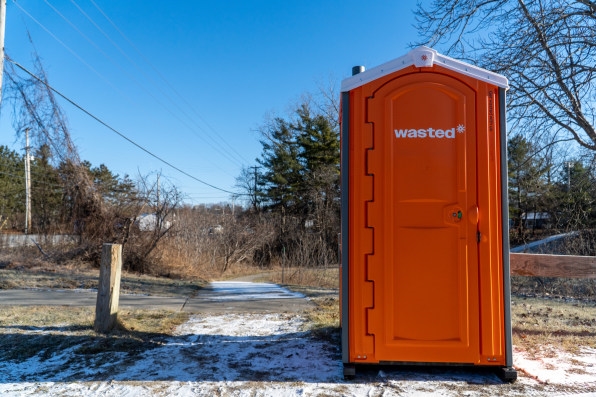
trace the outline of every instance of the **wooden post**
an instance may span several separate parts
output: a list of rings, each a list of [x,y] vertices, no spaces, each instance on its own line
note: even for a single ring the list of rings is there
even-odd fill
[[[120,284],[122,261],[122,244],[104,244],[102,250],[100,270],[100,276],[96,307],[96,314],[94,328],[96,332],[105,333],[111,331],[116,324],[119,301]]]

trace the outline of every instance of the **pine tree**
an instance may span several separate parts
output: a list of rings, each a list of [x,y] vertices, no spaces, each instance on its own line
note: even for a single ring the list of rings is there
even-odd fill
[[[304,167],[302,188],[304,192],[303,196],[307,210],[305,216],[312,220],[312,228],[321,233],[323,239],[329,244],[333,244],[336,240],[339,225],[340,181],[340,153],[339,132],[325,116],[318,114],[312,115],[308,106],[304,103],[297,111],[298,121],[294,126],[298,134],[297,139],[300,146],[300,157]]]
[[[31,163],[31,172],[32,192],[31,196],[32,206],[32,223],[43,233],[49,232],[50,226],[55,226],[59,223],[59,219],[61,208],[61,199],[63,191],[60,179],[57,171],[51,164],[52,156],[51,151],[48,145],[43,145],[35,152],[34,159]]]
[[[523,239],[523,232],[528,213],[533,213],[542,212],[546,210],[544,203],[549,189],[547,183],[546,176],[550,166],[546,160],[537,154],[534,145],[521,135],[517,135],[509,139],[508,144],[509,201],[510,205],[510,216],[512,219],[515,227],[518,231],[518,237]]]
[[[299,160],[300,151],[295,132],[290,123],[280,118],[275,118],[266,128],[263,132],[265,138],[260,142],[263,146],[262,158],[256,161],[265,169],[258,181],[264,190],[268,208],[277,209],[284,211],[295,210],[301,203],[300,193],[303,167]]]
[[[0,229],[16,226],[16,215],[24,213],[25,196],[24,161],[22,156],[5,146],[0,146]]]
[[[556,204],[557,211],[555,215],[556,225],[559,229],[574,231],[588,228],[592,228],[596,226],[596,177],[591,169],[580,161],[573,161],[565,162],[561,168],[559,180],[556,186]]]
[[[283,253],[292,252],[303,265],[308,262],[312,265],[326,264],[335,257],[337,250],[337,235],[339,231],[340,194],[339,189],[339,133],[336,124],[324,114],[312,110],[309,102],[303,102],[287,119],[275,118],[261,129],[263,150],[261,158],[257,160],[263,170],[259,178],[259,184],[266,200],[264,208],[275,215],[279,215],[278,233],[278,245]]]

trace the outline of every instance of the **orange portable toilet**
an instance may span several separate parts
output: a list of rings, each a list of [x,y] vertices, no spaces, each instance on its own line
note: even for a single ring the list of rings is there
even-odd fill
[[[341,303],[344,376],[354,376],[356,364],[454,364],[495,367],[504,379],[514,382],[517,373],[513,370],[511,332],[505,114],[505,92],[509,84],[505,77],[442,55],[427,47],[420,47],[399,58],[346,79],[342,83],[341,105],[342,227]]]

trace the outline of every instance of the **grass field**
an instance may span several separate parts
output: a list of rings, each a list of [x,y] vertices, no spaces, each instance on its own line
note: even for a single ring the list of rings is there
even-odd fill
[[[534,354],[545,354],[544,349],[551,345],[573,354],[580,347],[596,347],[596,303],[591,300],[556,298],[548,296],[531,296],[519,294],[512,297],[512,317],[513,343]],[[328,291],[338,289],[339,269],[335,267],[326,269],[305,269],[297,268],[275,269],[253,276],[254,281],[266,281],[281,283],[310,297],[317,307],[307,313],[311,328],[325,337],[335,339],[339,324],[339,296]],[[0,289],[31,288],[65,289],[74,288],[98,288],[99,270],[87,265],[58,265],[37,263],[27,266],[0,261]],[[14,330],[59,325],[79,332],[91,338],[96,338],[92,330],[93,308],[81,308],[71,307],[52,310],[45,308],[8,306],[0,312],[0,333],[14,335]],[[123,310],[119,313],[120,325],[113,334],[102,338],[113,338],[113,344],[141,342],[160,335],[168,335],[172,329],[185,320],[185,315],[178,313],[153,311]],[[207,280],[161,278],[135,274],[123,273],[120,291],[124,293],[140,293],[161,296],[191,296],[207,284]],[[231,277],[250,274],[250,269],[238,269]],[[0,335],[0,345],[13,342],[3,340]]]

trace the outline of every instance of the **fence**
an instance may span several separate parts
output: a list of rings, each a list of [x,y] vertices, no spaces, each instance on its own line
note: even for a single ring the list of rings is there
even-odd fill
[[[549,277],[576,278],[596,278],[596,257],[592,256],[551,255],[547,254],[538,254],[510,253],[510,265],[511,275]]]
[[[66,244],[75,244],[79,242],[80,237],[75,235],[60,235],[26,234],[0,234],[0,248],[15,248],[27,246],[33,246],[38,244],[42,246],[56,246]]]

